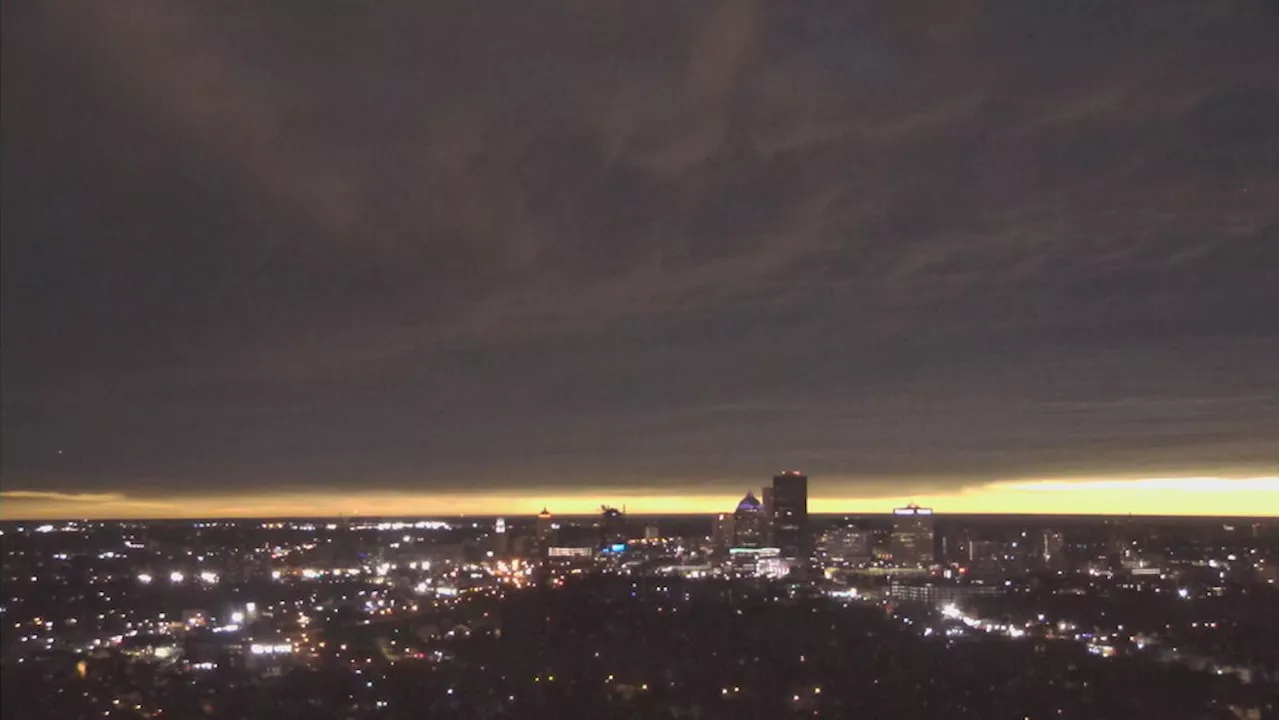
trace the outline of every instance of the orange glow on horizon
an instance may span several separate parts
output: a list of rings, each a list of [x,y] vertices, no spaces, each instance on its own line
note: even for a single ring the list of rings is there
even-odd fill
[[[555,515],[583,515],[597,512],[601,504],[624,506],[633,514],[712,514],[733,509],[741,492],[663,495],[640,489],[630,493],[611,489],[607,492],[577,491],[543,495],[510,491],[503,493],[412,493],[385,491],[342,493],[283,492],[224,495],[134,497],[121,493],[64,493],[14,490],[0,492],[0,520],[189,518],[370,516],[387,517],[482,515],[535,515],[545,506]],[[1176,478],[1069,480],[1023,480],[971,486],[951,491],[905,492],[872,496],[842,496],[823,491],[823,486],[853,488],[857,484],[836,478],[816,480],[811,488],[810,511],[816,513],[877,514],[911,503],[934,508],[939,514],[1070,514],[1244,516],[1280,516],[1280,477],[1226,478],[1190,477]]]

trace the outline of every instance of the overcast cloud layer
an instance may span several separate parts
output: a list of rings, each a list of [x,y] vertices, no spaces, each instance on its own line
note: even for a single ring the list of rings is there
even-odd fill
[[[1263,2],[931,3],[763,3],[343,3],[305,11],[291,4],[4,3],[3,18],[3,473],[5,489],[145,493],[253,489],[307,483],[330,488],[449,489],[616,484],[662,488],[736,487],[790,465],[876,489],[903,480],[934,487],[1018,477],[1274,473],[1276,468],[1277,108],[1275,6]]]

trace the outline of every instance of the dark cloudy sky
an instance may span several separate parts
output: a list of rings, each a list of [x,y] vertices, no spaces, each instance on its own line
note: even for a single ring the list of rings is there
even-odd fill
[[[673,493],[740,487],[795,465],[853,495],[903,483],[930,489],[1022,477],[1275,476],[1277,456],[1277,14],[1269,2],[875,3],[587,2],[549,3],[168,3],[3,3],[3,484],[6,492],[121,492],[135,497],[309,486],[315,491],[591,489],[616,485]]]

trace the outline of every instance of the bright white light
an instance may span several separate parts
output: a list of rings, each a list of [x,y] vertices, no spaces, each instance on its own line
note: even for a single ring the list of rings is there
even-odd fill
[[[256,603],[251,601],[245,604],[245,611],[250,614],[256,613],[257,609]]]
[[[265,655],[288,654],[293,650],[292,645],[288,644],[252,644],[250,647],[250,653],[257,655]]]
[[[233,624],[238,624],[243,622],[245,618],[244,612],[237,612],[239,611],[231,613],[231,620]]]
[[[213,584],[217,582],[218,578],[217,574],[211,571],[203,571],[198,575],[201,581],[208,584]]]
[[[1189,597],[1189,590],[1185,588],[1181,588],[1177,590],[1178,597],[1185,599]]]
[[[145,584],[150,584],[154,578],[150,574],[144,573],[140,573],[137,577],[138,582]]]
[[[948,604],[943,606],[940,611],[943,616],[954,619],[959,618],[962,614],[956,605],[952,604]]]
[[[170,573],[169,578],[170,582],[175,583],[181,583],[184,581],[185,577],[183,573],[179,571],[174,571]]]

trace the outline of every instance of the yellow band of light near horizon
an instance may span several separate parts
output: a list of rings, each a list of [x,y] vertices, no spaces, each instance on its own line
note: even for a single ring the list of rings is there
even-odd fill
[[[604,491],[573,490],[541,494],[535,491],[495,493],[441,493],[304,491],[137,497],[122,493],[65,493],[17,490],[0,492],[0,520],[279,517],[322,517],[344,515],[392,517],[479,515],[534,515],[545,506],[554,514],[568,515],[597,513],[602,504],[625,506],[633,514],[710,514],[732,511],[741,495],[732,493],[677,495],[639,489],[624,491],[614,488]],[[1237,478],[1186,477],[1170,478],[1074,480],[1033,480],[993,483],[948,491],[930,490],[872,497],[836,494],[831,489],[858,487],[856,482],[826,479],[811,486],[810,511],[814,513],[878,514],[911,503],[934,508],[938,514],[1025,514],[1273,517],[1280,515],[1280,477]]]

